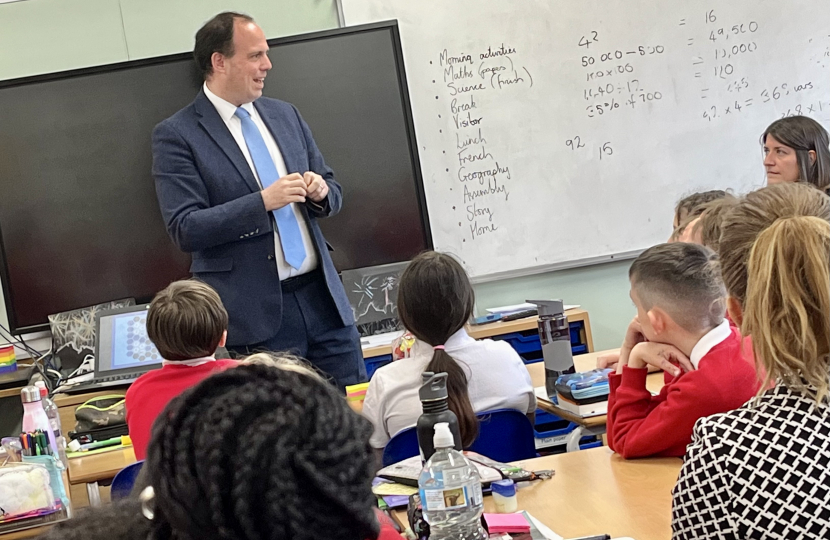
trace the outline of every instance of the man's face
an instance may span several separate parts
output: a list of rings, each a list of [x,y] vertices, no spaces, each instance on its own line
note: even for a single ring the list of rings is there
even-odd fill
[[[261,97],[264,86],[264,80],[272,65],[267,55],[269,48],[263,31],[255,23],[239,20],[235,21],[233,41],[234,49],[232,56],[224,57],[224,72],[218,75],[222,77],[226,94],[225,99],[238,106],[255,100]]]

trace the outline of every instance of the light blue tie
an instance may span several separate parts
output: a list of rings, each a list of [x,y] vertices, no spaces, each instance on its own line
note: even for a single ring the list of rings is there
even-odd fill
[[[241,119],[243,135],[263,189],[267,188],[279,179],[279,175],[273,160],[267,148],[264,140],[259,130],[248,111],[239,106],[234,114]],[[276,220],[280,241],[286,262],[295,269],[299,269],[306,258],[306,252],[296,217],[290,205],[272,211]]]

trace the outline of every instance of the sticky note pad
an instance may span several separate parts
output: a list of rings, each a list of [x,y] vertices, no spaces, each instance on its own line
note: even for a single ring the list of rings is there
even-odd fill
[[[525,533],[530,532],[531,526],[521,513],[511,513],[505,514],[485,513],[484,517],[489,533],[493,534],[504,533]]]

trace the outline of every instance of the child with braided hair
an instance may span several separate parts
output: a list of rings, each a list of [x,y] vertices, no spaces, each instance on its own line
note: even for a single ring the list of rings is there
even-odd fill
[[[375,459],[368,441],[371,430],[370,423],[352,411],[341,395],[318,375],[290,359],[262,360],[262,355],[256,355],[238,367],[216,373],[171,401],[153,427],[153,434],[143,472],[147,486],[138,498],[130,498],[90,512],[51,529],[43,538],[67,540],[143,539],[244,540],[367,539],[402,540],[389,524],[381,527],[375,512],[371,483]]]

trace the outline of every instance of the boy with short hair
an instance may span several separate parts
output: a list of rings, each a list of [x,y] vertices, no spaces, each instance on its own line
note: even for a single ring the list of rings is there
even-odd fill
[[[147,333],[163,359],[163,367],[144,374],[135,381],[126,393],[126,418],[135,453],[137,459],[144,459],[151,434],[153,422],[171,400],[213,373],[237,365],[234,360],[216,360],[214,356],[218,347],[224,346],[227,334],[228,316],[219,296],[213,288],[203,282],[188,279],[174,282],[155,296],[149,308],[147,318]]]
[[[616,372],[609,377],[610,392],[607,422],[608,445],[625,458],[653,456],[684,456],[696,419],[740,407],[758,392],[759,382],[754,366],[745,360],[741,353],[741,336],[724,317],[726,291],[720,276],[720,268],[714,252],[704,246],[686,243],[656,245],[639,256],[630,268],[631,298],[637,308],[637,315],[627,331]],[[666,384],[656,397],[645,388],[648,365],[662,368],[666,373]]]

